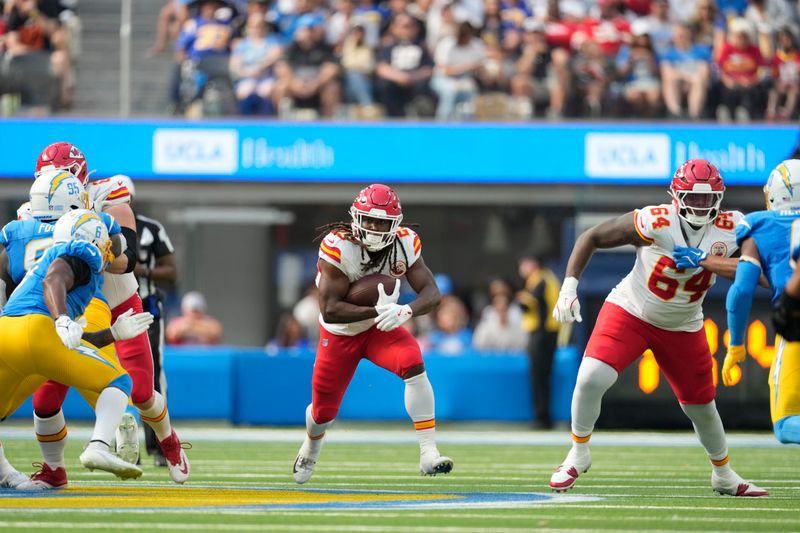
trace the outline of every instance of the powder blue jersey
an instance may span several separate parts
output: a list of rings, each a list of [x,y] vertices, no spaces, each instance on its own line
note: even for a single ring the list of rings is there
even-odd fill
[[[11,296],[3,310],[2,316],[23,316],[33,314],[41,314],[50,316],[50,311],[45,302],[43,287],[43,280],[51,264],[60,257],[70,256],[83,261],[88,265],[91,274],[89,282],[72,288],[67,294],[67,301],[68,313],[73,320],[82,315],[91,300],[102,289],[104,262],[98,249],[92,244],[82,240],[75,239],[57,244],[47,250],[44,255],[27,273],[20,284]]]
[[[800,248],[800,208],[771,211],[758,211],[747,215],[735,228],[737,243],[741,246],[743,239],[752,238],[756,244],[760,257],[762,271],[769,281],[772,292],[772,301],[776,300],[780,295],[793,270],[790,260],[790,254],[795,254],[793,248]]]

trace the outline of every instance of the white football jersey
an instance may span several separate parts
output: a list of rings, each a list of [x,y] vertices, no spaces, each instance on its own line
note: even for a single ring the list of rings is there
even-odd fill
[[[376,273],[381,273],[397,278],[402,278],[410,267],[421,257],[421,242],[419,237],[413,230],[402,227],[396,231],[396,243],[400,245],[396,252],[396,258],[391,257],[382,270],[375,269],[366,271],[362,268],[370,260],[365,249],[346,239],[342,235],[331,232],[320,242],[319,255],[319,260],[332,264],[340,270],[347,276],[351,283],[368,275]],[[327,324],[320,315],[319,320],[321,325],[329,332],[336,335],[353,336],[363,332],[375,325],[374,318],[347,324]],[[386,292],[391,292],[395,287],[385,287]],[[319,273],[316,281],[319,286]]]
[[[742,213],[735,211],[720,212],[715,221],[696,231],[684,227],[674,204],[654,205],[635,211],[634,218],[635,227],[641,238],[652,244],[636,248],[636,259],[633,269],[609,294],[607,301],[615,304],[644,321],[664,330],[695,332],[703,327],[702,304],[707,291],[715,282],[717,276],[704,269],[677,269],[672,257],[672,251],[675,246],[695,247],[716,256],[729,257],[738,250],[734,230],[735,226],[743,217]]]
[[[124,181],[110,178],[89,182],[86,186],[90,201],[95,211],[103,211],[112,206],[130,203],[131,198],[130,193]],[[127,300],[138,291],[139,286],[135,276],[132,272],[123,274],[112,274],[105,271],[102,292],[112,310]]]

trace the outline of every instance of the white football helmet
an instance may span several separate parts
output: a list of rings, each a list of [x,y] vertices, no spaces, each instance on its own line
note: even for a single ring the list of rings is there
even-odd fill
[[[77,209],[68,212],[59,219],[54,228],[53,238],[55,244],[65,242],[74,239],[87,241],[96,247],[104,260],[104,264],[109,264],[115,259],[111,251],[112,244],[105,222],[95,213],[85,209]]]
[[[41,172],[32,185],[30,191],[30,198],[31,214],[34,219],[42,221],[53,221],[58,219],[64,214],[75,209],[85,209],[89,207],[88,196],[79,180],[67,170],[48,169]]]
[[[768,180],[764,188],[764,194],[768,210],[779,210],[800,207],[800,160],[796,159],[790,159],[782,162],[770,173]]]
[[[31,220],[33,219],[31,211],[31,203],[28,201],[21,204],[17,211],[17,220]]]

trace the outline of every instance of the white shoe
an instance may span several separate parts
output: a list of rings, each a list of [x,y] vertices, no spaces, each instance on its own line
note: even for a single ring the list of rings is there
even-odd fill
[[[767,491],[750,482],[747,482],[732,470],[730,470],[725,474],[720,475],[714,470],[712,470],[711,482],[712,490],[720,494],[741,497],[762,497],[770,495]]]
[[[568,455],[564,463],[558,466],[552,475],[549,484],[550,488],[554,491],[559,492],[565,492],[573,486],[579,475],[588,471],[591,466],[591,457],[588,451],[577,458],[571,451]]]
[[[437,450],[420,455],[420,461],[419,468],[422,475],[434,476],[438,474],[447,474],[452,471],[454,465],[453,460],[445,456],[439,454],[438,450]]]
[[[167,462],[170,477],[175,482],[181,484],[185,483],[188,479],[190,474],[190,464],[184,449],[191,449],[191,444],[187,443],[182,443],[173,429],[170,436],[159,442],[162,451]]]
[[[133,464],[137,464],[139,459],[139,437],[138,426],[135,417],[129,413],[125,413],[122,417],[121,421],[115,433],[115,442],[116,454],[124,461]]]
[[[307,435],[298,453],[293,466],[293,476],[296,483],[303,484],[307,482],[312,476],[322,448],[322,442],[318,441],[312,444]]]
[[[108,451],[102,450],[95,448],[87,448],[80,456],[80,463],[91,471],[96,470],[101,470],[115,474],[118,478],[125,479],[138,478],[143,474],[142,470],[135,465],[124,461],[120,458]]]
[[[29,477],[8,465],[9,468],[4,472],[0,474],[0,488],[17,488],[21,485],[29,481]]]

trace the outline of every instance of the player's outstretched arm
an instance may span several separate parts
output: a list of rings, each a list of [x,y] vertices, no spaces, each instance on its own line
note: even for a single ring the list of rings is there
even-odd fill
[[[723,364],[722,377],[724,386],[733,386],[737,380],[736,376],[739,372],[738,364],[746,358],[746,351],[744,345],[744,335],[752,303],[753,294],[761,276],[760,256],[757,248],[752,238],[746,238],[741,245],[741,257],[738,264],[733,285],[729,289],[726,299],[727,320],[730,337],[727,353]]]
[[[351,323],[376,317],[377,313],[375,307],[367,307],[354,305],[345,301],[350,285],[348,278],[336,267],[325,261],[319,261],[320,274],[319,287],[319,298],[320,310],[323,320],[329,324],[342,323]]]

